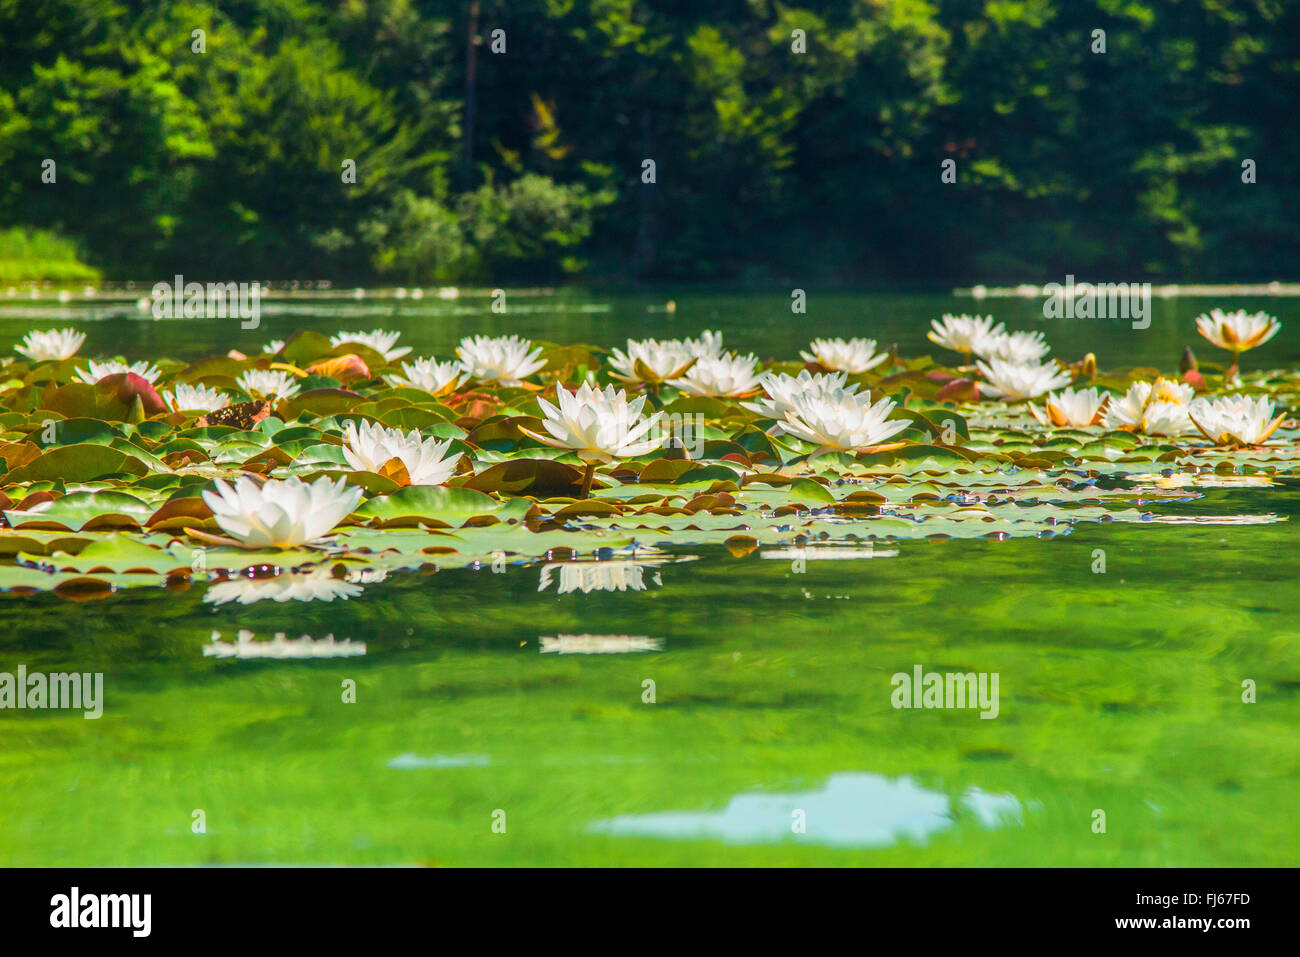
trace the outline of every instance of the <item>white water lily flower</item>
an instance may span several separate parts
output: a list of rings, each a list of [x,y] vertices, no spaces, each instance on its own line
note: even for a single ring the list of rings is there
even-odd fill
[[[1100,423],[1103,413],[1103,408],[1110,396],[1094,387],[1078,390],[1067,388],[1059,392],[1048,394],[1044,400],[1045,412],[1041,412],[1033,403],[1029,403],[1029,410],[1041,424],[1059,427],[1085,428]]]
[[[1137,432],[1154,436],[1177,436],[1192,431],[1193,425],[1187,414],[1188,404],[1194,394],[1193,388],[1162,378],[1153,383],[1134,382],[1122,398],[1111,398],[1103,422],[1106,428]]]
[[[671,385],[688,394],[707,397],[736,397],[754,392],[759,388],[758,369],[759,360],[752,354],[741,356],[730,354],[722,357],[700,356],[683,377],[672,380]]]
[[[660,383],[682,376],[699,356],[688,341],[647,339],[641,340],[627,339],[627,352],[615,348],[611,350],[609,363],[615,371],[611,373],[614,377],[629,383]]]
[[[220,605],[235,601],[246,606],[266,599],[281,603],[293,600],[306,602],[316,600],[329,602],[337,598],[347,600],[362,593],[362,587],[334,577],[329,568],[317,568],[305,573],[285,572],[269,578],[249,578],[242,575],[211,585],[203,598],[204,603]]]
[[[932,319],[932,329],[926,335],[933,342],[945,348],[968,355],[979,351],[977,347],[990,336],[1001,334],[1006,330],[1001,323],[994,325],[993,315],[982,317],[978,316],[944,314],[941,321]]]
[[[68,328],[57,330],[29,332],[23,339],[21,344],[14,346],[15,351],[23,355],[32,361],[57,361],[73,357],[84,342],[85,334]]]
[[[723,356],[723,335],[721,331],[706,330],[696,339],[687,338],[682,342],[692,355],[699,357],[707,357],[718,358]]]
[[[1046,342],[1042,332],[996,332],[976,339],[973,345],[973,351],[982,358],[999,360],[1016,363],[1040,362],[1050,351],[1050,347]]]
[[[1193,386],[1162,377],[1158,377],[1153,385],[1150,401],[1157,402],[1164,402],[1186,406],[1193,400],[1195,393]]]
[[[273,339],[262,346],[262,352],[266,354],[273,355],[277,354],[282,351],[285,345],[285,340]]]
[[[173,392],[163,392],[162,397],[168,408],[174,411],[213,411],[226,407],[230,401],[229,396],[216,389],[198,385],[197,386],[177,384]]]
[[[648,435],[663,415],[660,411],[646,418],[641,413],[647,397],[641,396],[630,402],[625,392],[608,385],[603,391],[585,382],[575,393],[561,387],[557,389],[558,407],[539,397],[537,401],[545,416],[543,424],[549,435],[526,433],[551,446],[575,451],[584,462],[607,462],[647,454],[662,444],[661,437]]]
[[[558,594],[580,591],[587,594],[593,591],[638,591],[646,589],[645,576],[646,564],[629,561],[614,561],[580,562],[573,561],[544,565],[541,572],[538,592],[544,591],[552,584],[554,572],[558,570],[560,578],[557,590]],[[659,572],[655,570],[650,581],[657,585],[662,584]]]
[[[1123,397],[1114,398],[1109,402],[1103,421],[1105,428],[1113,430],[1142,431],[1143,410],[1148,403],[1151,391],[1151,384],[1143,382],[1133,382]]]
[[[411,353],[411,347],[393,348],[402,334],[398,332],[391,332],[384,330],[376,330],[369,332],[342,332],[330,337],[331,346],[337,347],[346,343],[354,343],[363,345],[383,355],[386,360],[391,361]]]
[[[383,377],[390,386],[418,389],[437,396],[453,391],[457,385],[462,371],[460,365],[453,361],[438,363],[435,359],[420,358],[402,365],[403,375],[388,374]]]
[[[523,379],[544,367],[545,361],[538,358],[542,351],[540,347],[533,348],[531,340],[513,335],[509,336],[492,337],[479,335],[462,339],[457,349],[461,367],[468,376],[485,383],[495,382],[503,386],[519,386]]]
[[[1216,399],[1199,398],[1191,402],[1188,411],[1189,417],[1198,430],[1217,446],[1257,446],[1267,440],[1285,419],[1285,411],[1273,419],[1274,403],[1266,397],[1229,396]]]
[[[1188,407],[1180,404],[1156,401],[1149,404],[1143,411],[1142,429],[1147,435],[1174,437],[1190,432],[1192,424],[1188,416]]]
[[[1276,335],[1280,328],[1280,322],[1274,317],[1262,312],[1247,314],[1244,309],[1228,314],[1216,308],[1196,319],[1197,328],[1201,335],[1216,346],[1231,351],[1235,355],[1253,348],[1266,342]]]
[[[786,412],[794,409],[794,397],[799,396],[823,397],[842,391],[848,394],[856,392],[858,385],[845,386],[847,373],[811,373],[804,369],[793,377],[783,373],[765,372],[758,378],[766,394],[754,402],[741,402],[741,406],[765,418],[775,419],[782,425]]]
[[[848,340],[837,339],[815,339],[810,345],[811,353],[803,351],[799,353],[806,362],[817,364],[828,370],[856,374],[865,372],[886,360],[888,354],[875,352],[876,340],[858,337]]]
[[[841,390],[820,395],[796,395],[792,397],[793,409],[786,413],[784,431],[796,437],[819,445],[815,455],[830,451],[854,451],[878,445],[907,427],[911,420],[887,420],[895,405],[894,401],[885,396],[873,405],[869,396]]]
[[[992,359],[987,363],[978,360],[975,365],[987,381],[980,386],[981,393],[986,392],[1009,401],[1033,398],[1051,390],[1058,389],[1071,383],[1072,375],[1055,363],[1018,363]]]
[[[349,465],[357,471],[379,472],[389,460],[396,458],[401,461],[412,485],[440,485],[454,474],[460,455],[447,458],[452,439],[439,443],[435,437],[423,438],[416,429],[404,434],[400,429],[389,429],[372,422],[363,422],[359,429],[354,421],[349,421],[345,427],[343,453]]]
[[[132,373],[143,378],[152,385],[161,373],[156,367],[144,360],[139,361],[129,366],[122,362],[116,361],[97,362],[89,359],[88,369],[76,369],[76,374],[82,381],[92,385],[104,378],[111,375],[123,373]]]
[[[301,387],[292,375],[282,370],[269,370],[249,369],[236,380],[241,389],[253,398],[273,400],[287,399],[298,393]]]
[[[241,476],[232,487],[219,479],[215,481],[215,490],[201,493],[221,530],[249,548],[289,548],[314,542],[327,533],[356,508],[364,491],[358,487],[349,487],[343,478],[335,482],[324,476],[309,484],[296,477],[281,480],[269,479],[260,485],[248,476]]]

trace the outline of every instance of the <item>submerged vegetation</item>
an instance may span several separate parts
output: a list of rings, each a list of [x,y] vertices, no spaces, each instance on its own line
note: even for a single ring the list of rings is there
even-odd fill
[[[800,361],[735,355],[715,332],[683,340],[630,340],[620,351],[482,335],[463,339],[455,359],[412,357],[394,332],[302,332],[256,349],[187,362],[80,358],[82,338],[68,330],[29,334],[3,366],[0,448],[0,589],[50,591],[84,600],[134,586],[239,581],[272,597],[317,597],[348,582],[411,570],[496,563],[591,562],[584,575],[620,578],[665,546],[722,544],[735,556],[777,546],[815,557],[819,549],[865,548],[889,539],[1059,536],[1081,522],[1146,522],[1145,503],[1187,501],[1229,479],[1273,481],[1300,468],[1300,426],[1293,420],[1300,370],[1239,371],[1239,356],[1277,330],[1275,318],[1216,311],[1197,325],[1208,340],[1233,355],[1228,368],[1193,361],[1179,377],[1141,369],[1122,377],[1099,370],[1091,354],[1071,363],[1048,358],[1048,342],[979,317],[944,316],[930,336],[958,356],[950,366],[928,356],[907,358],[868,339],[814,341]]]

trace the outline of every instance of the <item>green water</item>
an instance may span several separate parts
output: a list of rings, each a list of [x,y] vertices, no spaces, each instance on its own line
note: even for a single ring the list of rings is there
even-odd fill
[[[1158,517],[1281,515],[1277,524],[1081,524],[1054,538],[880,542],[872,559],[807,561],[705,548],[678,549],[626,591],[541,591],[542,565],[401,575],[367,585],[349,601],[204,604],[203,590],[134,589],[84,604],[47,594],[0,597],[0,669],[103,671],[107,703],[98,721],[73,712],[0,711],[0,863],[25,865],[247,863],[474,864],[1295,865],[1300,829],[1292,812],[1300,778],[1300,648],[1295,527],[1300,487],[1285,478],[1272,487],[1201,489],[1202,498],[1148,507]],[[675,335],[722,327],[730,345],[788,357],[815,334],[867,334],[922,353],[925,319],[974,304],[945,297],[829,296],[793,320],[782,296],[674,292],[676,314],[646,312],[668,296],[577,296],[533,300],[539,311],[503,317],[443,303],[316,307],[325,328],[399,327],[418,353],[447,354],[460,334],[503,328],[553,340],[613,344],[628,334]],[[986,302],[1012,328],[1042,328],[1063,358],[1091,349],[1106,366],[1174,365],[1203,301],[1160,301],[1150,330],[1093,320],[1042,323],[1036,302]],[[311,318],[270,314],[252,334],[213,323],[87,321],[87,354],[118,351],[131,359],[252,347]],[[999,716],[983,721],[976,710],[899,710],[891,706],[892,674],[923,670],[998,673]],[[367,646],[365,656],[313,661],[219,659],[202,655],[213,629],[229,642],[237,630],[348,637]],[[658,649],[615,654],[543,654],[544,639],[583,634],[644,637]],[[1300,359],[1300,314],[1286,300],[1267,303],[1285,322],[1282,335],[1246,359],[1256,368]],[[52,323],[2,318],[3,336]],[[1244,680],[1255,682],[1257,702],[1242,703]],[[355,682],[355,703],[343,702],[345,682]]]
[[[623,347],[626,338],[695,336],[704,328],[723,330],[727,346],[768,358],[794,359],[812,337],[869,336],[883,344],[898,343],[902,355],[920,355],[938,349],[926,339],[930,321],[946,313],[992,313],[1011,330],[1043,330],[1057,355],[1077,360],[1091,350],[1104,368],[1157,366],[1173,372],[1185,345],[1194,345],[1203,359],[1225,359],[1195,334],[1194,317],[1214,306],[1269,311],[1283,319],[1282,333],[1248,357],[1247,368],[1300,364],[1300,300],[1281,298],[1153,298],[1150,328],[1134,329],[1130,321],[1119,319],[1044,319],[1041,298],[975,298],[936,294],[864,295],[856,292],[807,290],[806,314],[792,315],[789,290],[762,293],[707,289],[668,288],[637,292],[562,290],[549,294],[506,294],[505,314],[492,313],[487,293],[446,301],[429,296],[422,299],[339,299],[264,303],[257,329],[242,329],[240,320],[154,320],[130,303],[37,303],[0,298],[0,337],[7,343],[33,328],[56,328],[72,322],[88,334],[82,355],[119,354],[131,360],[162,355],[188,360],[236,348],[250,354],[271,338],[285,338],[302,327],[327,332],[381,327],[402,332],[402,344],[413,346],[413,354],[450,358],[461,336],[484,333],[515,334],[556,342]]]

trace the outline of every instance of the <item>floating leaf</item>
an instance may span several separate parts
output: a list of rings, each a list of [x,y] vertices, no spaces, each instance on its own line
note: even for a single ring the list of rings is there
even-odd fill
[[[452,488],[440,486],[408,486],[390,494],[373,498],[359,507],[354,514],[359,518],[376,519],[388,523],[436,522],[444,526],[458,526],[475,517],[491,514],[500,509],[501,503],[490,496],[467,488]]]
[[[315,389],[300,393],[282,402],[281,406],[285,419],[295,419],[305,411],[318,416],[330,415],[346,412],[364,401],[363,397],[356,393],[343,389]]]
[[[106,446],[86,443],[51,448],[26,465],[12,471],[4,477],[5,481],[13,483],[55,480],[76,482],[89,481],[119,474],[145,475],[149,469],[139,458]]]
[[[371,378],[371,373],[366,363],[359,355],[350,352],[332,358],[320,360],[308,366],[305,371],[310,375],[315,376],[329,377],[344,383]]]
[[[573,466],[551,460],[530,458],[513,460],[496,464],[464,482],[462,487],[486,492],[500,492],[513,495],[528,494],[536,496],[571,495],[581,490],[584,474],[583,470]]]

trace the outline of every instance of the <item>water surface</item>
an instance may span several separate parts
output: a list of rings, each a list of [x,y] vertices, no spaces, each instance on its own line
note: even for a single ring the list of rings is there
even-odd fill
[[[0,597],[0,669],[104,671],[107,699],[101,720],[55,712],[0,711],[0,864],[70,865],[231,863],[479,864],[1226,865],[1296,864],[1300,833],[1292,808],[1300,781],[1300,649],[1295,524],[1300,495],[1293,480],[1209,489],[1195,502],[1151,506],[1152,522],[1085,524],[1051,538],[904,541],[806,565],[758,551],[736,557],[722,547],[678,548],[624,591],[543,588],[544,564],[400,574],[330,602],[204,602],[206,588],[134,589],[82,604],[50,594]],[[506,330],[557,341],[613,345],[630,335],[681,335],[721,327],[730,345],[768,356],[793,356],[811,335],[869,335],[922,353],[925,322],[944,311],[972,311],[971,299],[811,293],[807,317],[790,317],[787,296],[673,291],[634,296],[573,293],[531,300],[539,311],[493,316],[482,303],[336,303],[309,316],[268,314],[256,332],[205,322],[89,319],[87,353],[117,352],[134,359],[250,348],[295,328],[399,328],[418,354],[448,355],[461,334]],[[1060,356],[1096,351],[1105,366],[1174,365],[1203,301],[1157,301],[1155,323],[1144,332],[1099,320],[1044,322],[1037,302],[985,302],[1011,328],[1043,328]],[[998,672],[1001,702],[995,721],[972,710],[895,710],[890,677],[919,665],[931,671]],[[214,631],[232,643],[240,630],[364,643],[364,655],[262,658],[204,654]],[[1284,333],[1246,359],[1261,366],[1300,362],[1300,313],[1274,300]],[[1263,525],[1194,524],[1195,516],[1273,514],[1287,520]],[[4,317],[0,336],[46,324]],[[794,809],[807,815],[803,834],[788,827]],[[1243,703],[1243,681],[1255,682],[1257,702]],[[648,311],[673,297],[676,312]]]

